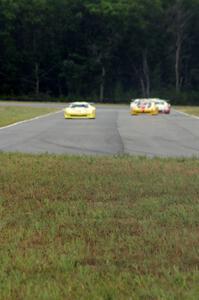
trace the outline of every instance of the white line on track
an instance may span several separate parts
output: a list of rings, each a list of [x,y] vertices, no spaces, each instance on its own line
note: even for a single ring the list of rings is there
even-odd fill
[[[51,115],[53,115],[59,113],[63,111],[63,109],[61,110],[54,112],[39,116],[29,119],[21,121],[8,125],[4,126],[5,127],[0,127],[0,130],[6,129],[12,127],[25,123],[26,123],[36,120],[47,117]]]
[[[177,110],[173,109],[175,111],[183,115],[187,116],[191,118],[199,119],[199,117],[194,115],[190,114]]]

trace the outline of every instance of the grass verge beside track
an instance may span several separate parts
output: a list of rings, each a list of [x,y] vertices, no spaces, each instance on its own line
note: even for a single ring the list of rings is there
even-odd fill
[[[18,107],[10,106],[12,107],[6,106],[0,106],[0,127],[1,127],[12,124],[16,122],[17,122],[33,118],[38,116],[43,115],[48,113],[57,111],[57,109],[47,108],[42,108],[22,107]]]
[[[176,106],[175,108],[176,110],[181,111],[188,114],[196,116],[199,116],[199,106]]]
[[[85,157],[71,156],[6,154],[1,152],[0,157],[0,274],[1,288],[0,299],[144,299],[198,299],[199,291],[199,184],[199,159],[149,159],[126,156],[112,157]]]

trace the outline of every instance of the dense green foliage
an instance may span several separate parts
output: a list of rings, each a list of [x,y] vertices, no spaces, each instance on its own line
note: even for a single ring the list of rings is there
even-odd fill
[[[172,97],[185,103],[192,102],[198,105],[199,93],[199,59],[198,55],[199,27],[199,0],[193,0],[83,0],[0,0],[0,94],[12,96],[31,95],[53,97],[84,98],[103,101],[107,100],[124,101],[136,96],[147,96]]]
[[[88,157],[41,155],[29,155],[0,153],[0,278],[1,288],[0,299],[5,300],[25,299],[50,300],[75,299],[88,300],[158,300],[198,300],[199,290],[199,197],[199,172],[199,159],[149,159],[126,156],[114,157]]]

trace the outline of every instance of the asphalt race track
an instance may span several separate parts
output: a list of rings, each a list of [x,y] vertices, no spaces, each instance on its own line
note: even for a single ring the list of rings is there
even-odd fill
[[[145,115],[133,116],[129,115],[129,106],[116,106],[112,105],[106,106],[97,106],[97,118],[94,120],[81,119],[65,120],[63,116],[63,111],[45,116],[37,119],[31,120],[8,127],[0,128],[0,151],[9,152],[16,151],[34,153],[77,154],[100,155],[117,155],[121,154],[144,155],[151,157],[157,156],[176,157],[182,156],[187,157],[195,156],[199,158],[199,118],[191,117],[173,110],[170,115],[166,115],[160,114],[156,116]],[[34,106],[43,106],[56,107],[62,110],[65,106],[62,104],[27,104]]]

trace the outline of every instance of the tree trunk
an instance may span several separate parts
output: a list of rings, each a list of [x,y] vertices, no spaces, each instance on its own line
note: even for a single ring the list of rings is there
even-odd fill
[[[35,93],[38,97],[40,90],[40,85],[39,70],[39,65],[36,61],[35,66]]]
[[[181,44],[179,36],[178,37],[176,43],[176,48],[175,63],[175,69],[176,85],[176,92],[179,92],[180,90],[180,56],[181,48]]]
[[[147,56],[147,51],[146,48],[143,52],[143,74],[145,85],[145,97],[149,98],[150,96],[150,83],[149,70]]]
[[[144,81],[142,77],[141,75],[140,80],[142,92],[142,96],[145,97],[146,95],[146,91]]]
[[[139,72],[134,66],[134,68],[139,77],[140,83],[141,84],[142,96],[145,97],[149,98],[150,96],[150,80],[149,69],[147,57],[147,49],[145,49],[142,53],[142,60],[140,70]]]
[[[176,0],[174,3],[173,7],[168,11],[169,15],[169,22],[168,29],[173,35],[175,39],[175,67],[174,65],[175,73],[175,83],[176,93],[180,92],[183,82],[184,75],[183,77],[182,75],[183,72],[182,67],[182,59],[183,49],[184,43],[187,37],[187,33],[186,32],[191,16],[191,12],[185,8],[182,1],[178,0]]]
[[[106,71],[104,66],[102,66],[101,80],[100,87],[100,102],[103,102],[104,98],[104,89],[105,79]]]

